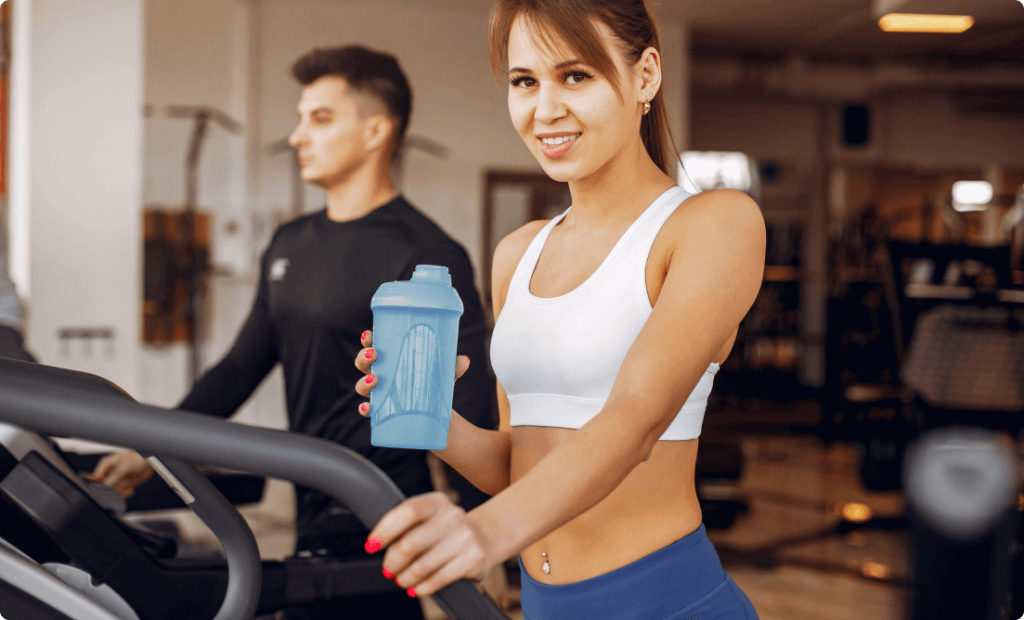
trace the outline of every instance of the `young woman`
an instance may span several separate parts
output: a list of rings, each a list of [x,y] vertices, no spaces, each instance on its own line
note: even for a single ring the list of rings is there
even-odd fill
[[[437,493],[411,498],[387,514],[369,535],[367,551],[385,548],[384,571],[413,596],[427,595],[460,578],[475,578],[517,552],[524,570],[522,601],[525,618],[756,619],[751,603],[725,573],[705,532],[693,482],[698,439],[713,376],[732,348],[739,323],[756,298],[763,272],[765,231],[759,208],[742,193],[725,190],[689,195],[672,181],[677,156],[670,155],[658,33],[643,0],[499,0],[490,22],[490,48],[496,72],[509,78],[508,105],[515,128],[549,177],[569,183],[573,207],[551,221],[530,223],[500,242],[494,260],[492,363],[499,382],[500,431],[481,431],[453,412],[447,449],[437,454],[493,498],[467,514]],[[356,365],[367,374],[376,356],[369,331]],[[370,373],[357,389],[365,397],[378,381]],[[468,367],[468,359],[458,359],[457,375]]]

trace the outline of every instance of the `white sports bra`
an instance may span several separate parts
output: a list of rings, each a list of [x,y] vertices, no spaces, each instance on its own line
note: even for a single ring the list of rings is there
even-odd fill
[[[510,401],[512,426],[540,426],[579,429],[602,410],[622,363],[653,308],[646,289],[645,266],[656,235],[677,206],[691,194],[679,187],[672,187],[655,200],[625,232],[596,271],[582,284],[565,295],[551,298],[536,297],[528,290],[539,256],[552,229],[567,215],[571,207],[548,223],[531,242],[511,278],[504,306],[493,330],[490,355],[493,368]],[[718,364],[712,362],[660,440],[686,440],[698,437]]]

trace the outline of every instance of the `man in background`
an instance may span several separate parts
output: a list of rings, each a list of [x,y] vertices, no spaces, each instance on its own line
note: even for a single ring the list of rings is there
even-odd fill
[[[287,223],[277,230],[262,258],[258,292],[250,313],[229,353],[198,381],[179,408],[227,418],[235,413],[278,362],[284,370],[289,429],[345,445],[382,467],[408,497],[433,490],[423,451],[371,447],[369,421],[356,411],[362,401],[353,388],[362,375],[354,365],[362,332],[372,327],[371,297],[382,282],[409,279],[417,264],[447,265],[465,308],[461,319],[458,354],[470,356],[471,367],[455,386],[454,408],[478,426],[494,428],[493,382],[488,371],[485,343],[487,330],[469,259],[464,249],[402,197],[393,185],[391,169],[410,120],[412,96],[407,80],[394,57],[355,46],[310,51],[293,65],[292,73],[303,87],[298,106],[298,124],[288,140],[298,153],[304,181],[320,185],[328,192],[326,209]],[[297,554],[365,557],[366,530],[346,507],[310,488],[297,486]],[[336,599],[313,609],[290,610],[288,618],[422,618],[420,604],[395,586],[395,593]],[[153,474],[137,453],[124,453],[103,458],[94,474],[126,496]]]

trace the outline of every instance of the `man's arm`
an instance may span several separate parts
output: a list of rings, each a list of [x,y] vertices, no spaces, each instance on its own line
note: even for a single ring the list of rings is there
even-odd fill
[[[262,268],[259,288],[251,310],[229,353],[216,365],[206,372],[177,407],[184,410],[227,418],[233,415],[249,397],[278,361],[277,347],[270,315],[266,282],[266,270]],[[137,487],[153,476],[153,470],[137,452],[131,451],[109,455],[100,460],[89,480],[102,482],[125,497],[131,497]]]
[[[250,396],[278,361],[278,353],[267,298],[265,277],[261,277],[260,288],[248,317],[228,354],[216,365],[207,371],[194,386],[178,406],[179,409],[226,418],[231,417]]]

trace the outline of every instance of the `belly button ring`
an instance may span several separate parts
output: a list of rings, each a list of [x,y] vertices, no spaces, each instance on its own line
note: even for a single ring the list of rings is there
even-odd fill
[[[548,555],[546,552],[542,552],[541,555],[545,560],[542,566],[542,569],[545,574],[550,574],[551,570],[549,561],[546,559]]]

